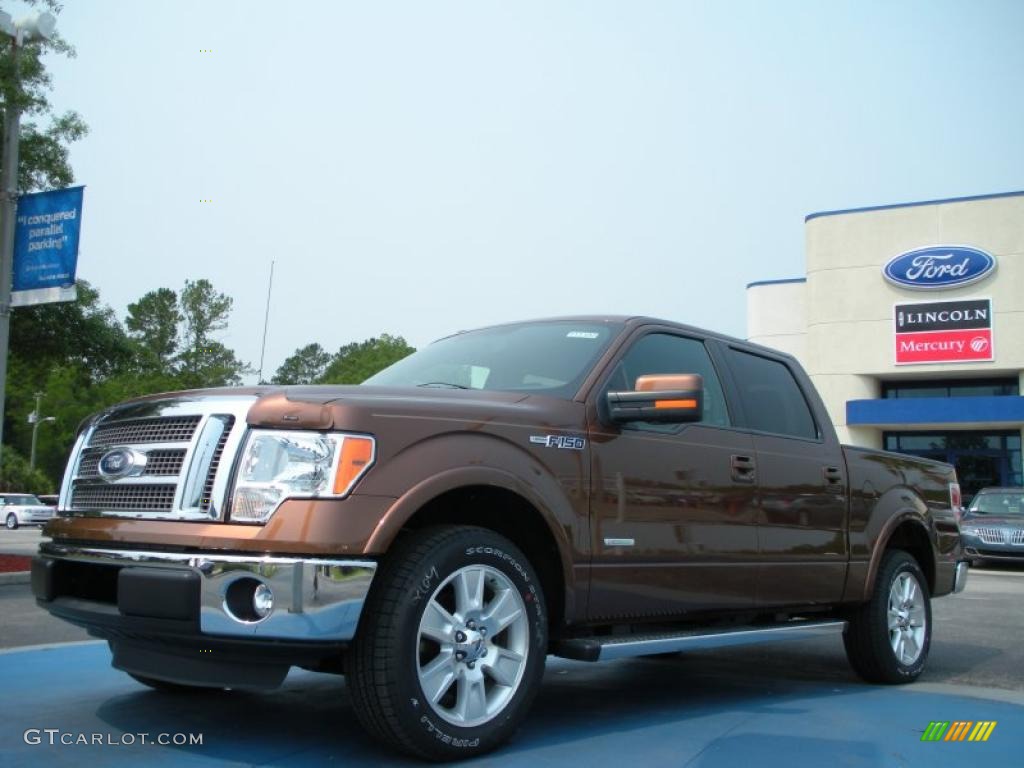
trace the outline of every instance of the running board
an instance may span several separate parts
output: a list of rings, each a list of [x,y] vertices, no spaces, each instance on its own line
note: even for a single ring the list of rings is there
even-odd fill
[[[741,626],[722,629],[700,629],[648,635],[628,635],[566,639],[557,643],[551,651],[553,655],[576,660],[592,662],[697,649],[717,648],[765,643],[788,640],[802,640],[840,634],[846,630],[847,622],[839,620],[814,621],[802,620],[767,626]]]

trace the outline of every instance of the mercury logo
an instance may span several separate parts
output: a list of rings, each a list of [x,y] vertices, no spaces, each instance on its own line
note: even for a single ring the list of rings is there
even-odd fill
[[[979,336],[973,338],[970,342],[970,347],[973,352],[982,352],[988,350],[989,343],[986,338]]]

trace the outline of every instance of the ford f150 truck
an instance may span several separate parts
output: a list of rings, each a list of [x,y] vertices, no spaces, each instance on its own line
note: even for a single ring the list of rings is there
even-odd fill
[[[577,317],[496,326],[443,338],[356,386],[261,387],[180,392],[146,397],[111,407],[83,424],[65,473],[56,517],[31,571],[38,605],[108,641],[115,666],[155,689],[276,687],[292,666],[346,675],[355,714],[374,736],[409,753],[431,759],[465,758],[492,749],[512,734],[538,692],[547,654],[588,661],[831,634],[841,636],[854,671],[871,682],[896,683],[915,680],[928,657],[931,629],[930,598],[962,590],[968,573],[958,537],[959,489],[951,465],[841,445],[809,379],[792,356],[727,337],[649,318]]]

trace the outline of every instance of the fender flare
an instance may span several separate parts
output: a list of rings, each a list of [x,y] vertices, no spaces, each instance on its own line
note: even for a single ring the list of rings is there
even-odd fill
[[[874,588],[882,557],[897,528],[907,522],[919,527],[926,537],[930,544],[934,547],[931,534],[924,515],[918,510],[904,508],[889,518],[880,531],[871,555],[864,590],[864,598],[867,599],[871,594]]]
[[[533,506],[540,515],[558,548],[565,591],[565,616],[573,616],[576,588],[576,574],[570,554],[573,549],[573,543],[567,534],[566,517],[574,514],[566,499],[560,510],[539,495],[534,488],[523,482],[513,473],[494,467],[477,465],[450,468],[423,479],[395,500],[378,523],[367,542],[364,551],[368,554],[385,553],[403,526],[426,504],[447,492],[471,486],[493,486],[512,492]],[[560,516],[566,522],[559,522]]]

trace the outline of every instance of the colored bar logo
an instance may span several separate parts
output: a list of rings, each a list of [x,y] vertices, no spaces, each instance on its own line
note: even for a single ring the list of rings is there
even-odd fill
[[[921,741],[988,741],[998,721],[931,721],[922,736]]]

